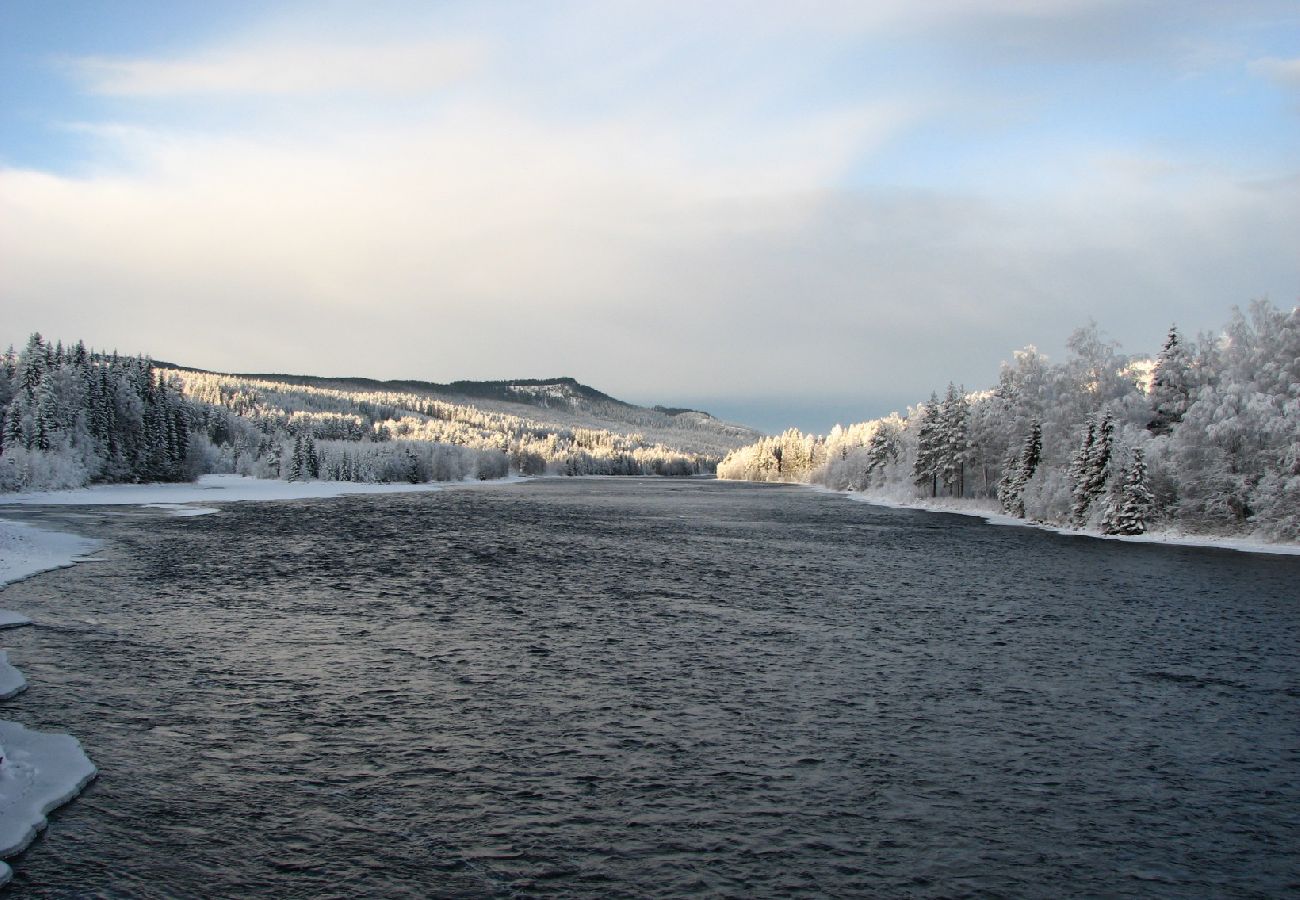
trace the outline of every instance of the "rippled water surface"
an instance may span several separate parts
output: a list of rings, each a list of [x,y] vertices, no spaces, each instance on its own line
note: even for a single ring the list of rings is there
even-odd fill
[[[228,507],[198,519],[100,512],[75,521],[83,532],[110,540],[102,559],[7,588],[3,602],[42,623],[4,636],[32,689],[3,712],[29,725],[78,734],[102,775],[15,866],[21,896],[203,897],[650,895],[1282,895],[1300,888],[1300,559],[1124,544],[982,525],[977,519],[888,510],[789,487],[634,479],[544,481],[509,488]]]

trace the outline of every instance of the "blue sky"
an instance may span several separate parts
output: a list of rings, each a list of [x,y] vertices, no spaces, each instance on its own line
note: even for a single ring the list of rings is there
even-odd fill
[[[702,407],[773,431],[790,424],[818,431],[903,408],[953,380],[973,388],[993,383],[999,361],[1029,342],[1058,357],[1071,329],[1093,318],[1130,352],[1155,349],[1171,321],[1192,332],[1219,326],[1232,306],[1263,295],[1290,307],[1300,290],[1300,3],[1097,0],[769,3],[354,3],[12,2],[0,7],[0,340],[20,343],[31,330],[213,368],[438,379],[571,375],[627,400]]]

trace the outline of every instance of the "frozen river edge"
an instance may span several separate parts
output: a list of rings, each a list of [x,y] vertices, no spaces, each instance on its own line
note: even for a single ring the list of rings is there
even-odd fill
[[[1223,549],[1252,553],[1286,555],[1300,555],[1300,543],[1275,543],[1252,538],[1188,534],[1172,530],[1159,530],[1140,535],[1109,535],[1094,531],[1064,527],[1005,515],[979,501],[942,498],[933,501],[926,498],[903,500],[849,491],[832,489],[819,485],[802,485],[814,491],[842,496],[849,500],[889,508],[969,516],[979,518],[991,525],[1033,528],[1062,535],[1123,542]]]
[[[22,853],[46,824],[46,814],[74,798],[98,772],[74,736],[33,731],[16,722],[0,720],[0,860]],[[0,588],[42,572],[72,565],[87,553],[97,550],[99,543],[78,536],[35,528],[20,522],[0,521]],[[28,686],[21,673],[8,662],[6,653],[0,652],[0,699],[10,700]],[[0,629],[30,625],[29,618],[12,611],[0,610]],[[8,882],[13,875],[10,866],[0,861],[0,886]]]

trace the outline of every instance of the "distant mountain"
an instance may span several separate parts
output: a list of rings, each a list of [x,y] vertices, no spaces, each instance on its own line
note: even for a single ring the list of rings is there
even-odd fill
[[[274,373],[224,373],[158,361],[154,363],[160,368],[190,373],[361,395],[379,393],[420,397],[457,406],[469,407],[529,420],[531,424],[560,430],[597,429],[624,436],[639,435],[645,443],[656,444],[686,453],[720,457],[763,436],[761,432],[747,426],[725,422],[701,410],[662,406],[644,407],[616,399],[571,377],[479,381],[465,380],[443,383],[411,379],[383,380],[354,376],[330,377]]]

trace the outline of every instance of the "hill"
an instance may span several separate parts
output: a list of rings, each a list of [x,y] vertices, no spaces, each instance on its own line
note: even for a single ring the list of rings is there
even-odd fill
[[[759,433],[695,410],[637,407],[568,378],[440,383],[276,374],[228,374],[87,350],[84,344],[50,344],[37,333],[20,353],[6,353],[0,371],[0,491],[55,489],[99,482],[184,481],[206,473],[235,473],[260,477],[372,482],[453,480],[467,477],[496,478],[509,474],[687,475],[713,472],[724,453],[756,440]]]

